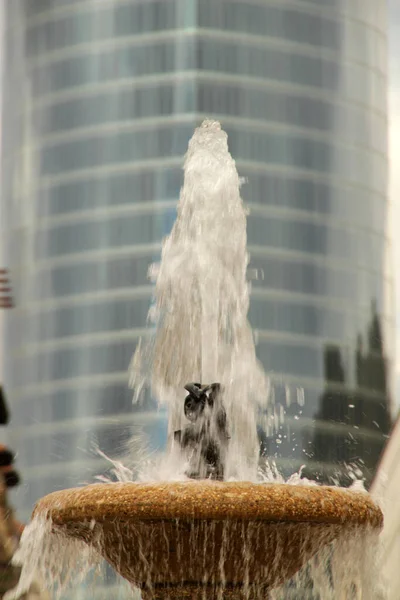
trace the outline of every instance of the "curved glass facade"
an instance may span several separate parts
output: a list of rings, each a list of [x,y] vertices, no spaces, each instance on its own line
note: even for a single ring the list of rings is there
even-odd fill
[[[206,116],[220,119],[229,136],[229,147],[245,182],[242,195],[249,206],[248,241],[254,273],[250,318],[258,340],[258,353],[274,383],[274,411],[260,418],[260,437],[263,452],[276,458],[279,467],[290,472],[304,464],[311,475],[347,481],[343,462],[359,464],[369,482],[389,427],[387,373],[390,363],[382,332],[392,324],[384,304],[387,193],[386,54],[385,2],[380,0],[115,0],[111,1],[15,0],[6,4],[2,203],[5,263],[11,270],[17,305],[6,322],[5,384],[12,405],[13,425],[11,434],[27,484],[17,500],[28,511],[36,498],[50,491],[91,479],[105,468],[91,450],[95,437],[102,449],[116,455],[135,423],[145,428],[155,447],[165,444],[165,415],[153,411],[152,401],[132,411],[126,371],[138,337],[143,331],[153,291],[146,276],[149,263],[158,259],[162,238],[171,230],[182,177],[181,162],[194,128]]]

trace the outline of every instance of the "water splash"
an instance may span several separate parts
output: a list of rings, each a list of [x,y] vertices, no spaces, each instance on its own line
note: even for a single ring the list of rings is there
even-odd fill
[[[234,161],[228,150],[227,136],[218,122],[206,120],[195,132],[189,144],[184,167],[184,183],[179,200],[176,221],[170,235],[164,240],[160,266],[155,271],[155,305],[150,313],[155,325],[155,334],[140,341],[132,361],[130,371],[130,383],[137,399],[144,385],[151,385],[153,392],[160,402],[167,402],[169,411],[169,434],[182,427],[183,385],[191,381],[206,383],[219,382],[223,387],[223,401],[227,411],[231,437],[227,474],[242,479],[256,478],[258,447],[256,424],[257,406],[267,405],[269,382],[256,356],[253,336],[247,317],[249,305],[249,287],[246,277],[248,258],[246,247],[246,213],[240,194],[240,181]]]
[[[5,595],[4,600],[18,600],[30,589],[33,582],[38,579],[42,582],[46,589],[55,592],[57,599],[70,588],[72,581],[76,586],[83,581],[87,574],[101,564],[102,558],[94,546],[90,546],[79,540],[68,538],[62,533],[54,529],[52,520],[45,514],[34,517],[24,530],[19,547],[12,560],[13,564],[22,566],[21,576],[17,586]]]

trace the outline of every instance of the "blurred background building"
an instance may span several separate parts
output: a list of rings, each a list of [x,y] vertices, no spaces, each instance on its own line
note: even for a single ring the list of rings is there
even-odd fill
[[[390,169],[390,181],[389,194],[391,201],[390,231],[394,248],[393,259],[394,271],[396,275],[399,271],[400,257],[400,242],[398,233],[400,225],[400,139],[400,6],[397,0],[389,0],[389,39],[390,43],[389,62],[389,143]],[[400,364],[397,353],[395,402],[397,412],[400,407]],[[396,305],[396,316],[400,315],[400,277],[394,277],[394,285]],[[400,319],[396,318],[396,329],[397,349],[400,342]]]
[[[4,380],[12,410],[11,442],[19,451],[19,468],[26,481],[16,500],[25,517],[38,497],[52,490],[92,480],[105,466],[92,449],[96,442],[108,454],[118,455],[134,424],[143,427],[155,448],[165,445],[166,420],[150,398],[133,410],[126,372],[138,337],[143,333],[153,291],[147,277],[148,264],[158,259],[161,241],[171,228],[182,178],[183,156],[195,126],[205,117],[220,119],[229,136],[229,145],[241,176],[246,178],[242,196],[249,205],[248,240],[254,272],[250,320],[257,333],[258,353],[274,382],[274,409],[259,422],[263,452],[276,458],[279,468],[289,473],[306,463],[306,473],[326,481],[349,482],[347,462],[358,466],[369,483],[389,430],[389,374],[391,354],[386,335],[394,323],[384,296],[392,281],[385,267],[387,199],[387,43],[386,2],[382,0],[69,0],[15,0],[5,3],[2,147],[2,216],[3,262],[10,268],[16,306],[4,324]]]
[[[372,486],[372,492],[382,505],[385,517],[384,528],[381,538],[382,542],[381,570],[387,586],[387,600],[397,600],[400,587],[400,576],[398,567],[400,556],[400,495],[399,490],[400,422],[398,418],[391,434],[390,439],[379,465],[378,470]],[[390,182],[391,214],[390,225],[394,246],[394,255],[393,259],[397,275],[400,256],[400,246],[398,233],[400,221],[399,201],[400,187],[399,164],[400,148],[400,4],[395,0],[389,0],[389,32],[390,48],[389,59],[390,75],[389,98],[389,152],[391,165],[390,176]],[[400,334],[400,279],[398,275],[395,279],[395,292],[397,321],[396,326],[397,349],[399,348]],[[400,391],[400,369],[399,356],[397,351],[396,372],[396,388],[394,396],[395,410],[399,415]]]

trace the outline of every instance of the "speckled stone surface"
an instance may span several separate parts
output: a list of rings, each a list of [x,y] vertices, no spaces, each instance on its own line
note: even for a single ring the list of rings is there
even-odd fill
[[[96,546],[107,561],[127,580],[143,589],[147,598],[159,599],[174,598],[201,598],[205,590],[207,599],[221,597],[221,586],[225,586],[224,597],[241,598],[258,598],[258,592],[273,588],[292,576],[321,548],[343,534],[351,535],[366,528],[379,529],[383,524],[383,514],[368,494],[328,487],[275,484],[255,484],[244,482],[201,482],[146,484],[133,483],[115,484],[99,484],[52,493],[38,501],[33,514],[44,514],[53,521],[56,530]]]
[[[131,483],[97,484],[52,493],[37,502],[34,512],[50,511],[53,521],[58,524],[94,518],[99,523],[115,518],[132,521],[154,519],[209,519],[253,520],[326,523],[335,524],[369,525],[373,527],[383,527],[383,514],[367,493],[350,491],[332,487],[316,486],[302,486],[282,484],[254,484],[246,482],[195,482],[148,484]]]

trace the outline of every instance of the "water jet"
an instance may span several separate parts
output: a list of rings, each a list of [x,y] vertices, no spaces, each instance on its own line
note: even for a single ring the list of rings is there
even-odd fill
[[[196,131],[190,142],[185,164],[185,175],[175,226],[163,244],[161,263],[156,278],[153,332],[138,345],[131,366],[131,382],[137,397],[144,385],[150,384],[155,395],[169,406],[169,457],[183,467],[183,481],[140,482],[97,484],[53,493],[38,501],[32,518],[50,524],[50,534],[63,539],[77,540],[94,549],[147,598],[268,598],[273,590],[288,580],[323,549],[344,538],[356,538],[360,533],[381,530],[383,515],[367,493],[313,485],[294,485],[260,482],[258,476],[257,412],[268,404],[268,379],[257,359],[251,328],[247,320],[249,290],[247,282],[246,215],[240,196],[240,181],[227,145],[227,137],[217,122],[207,120]],[[24,546],[29,547],[29,529],[22,544],[20,556],[24,558]],[[183,389],[190,393],[183,399]]]

